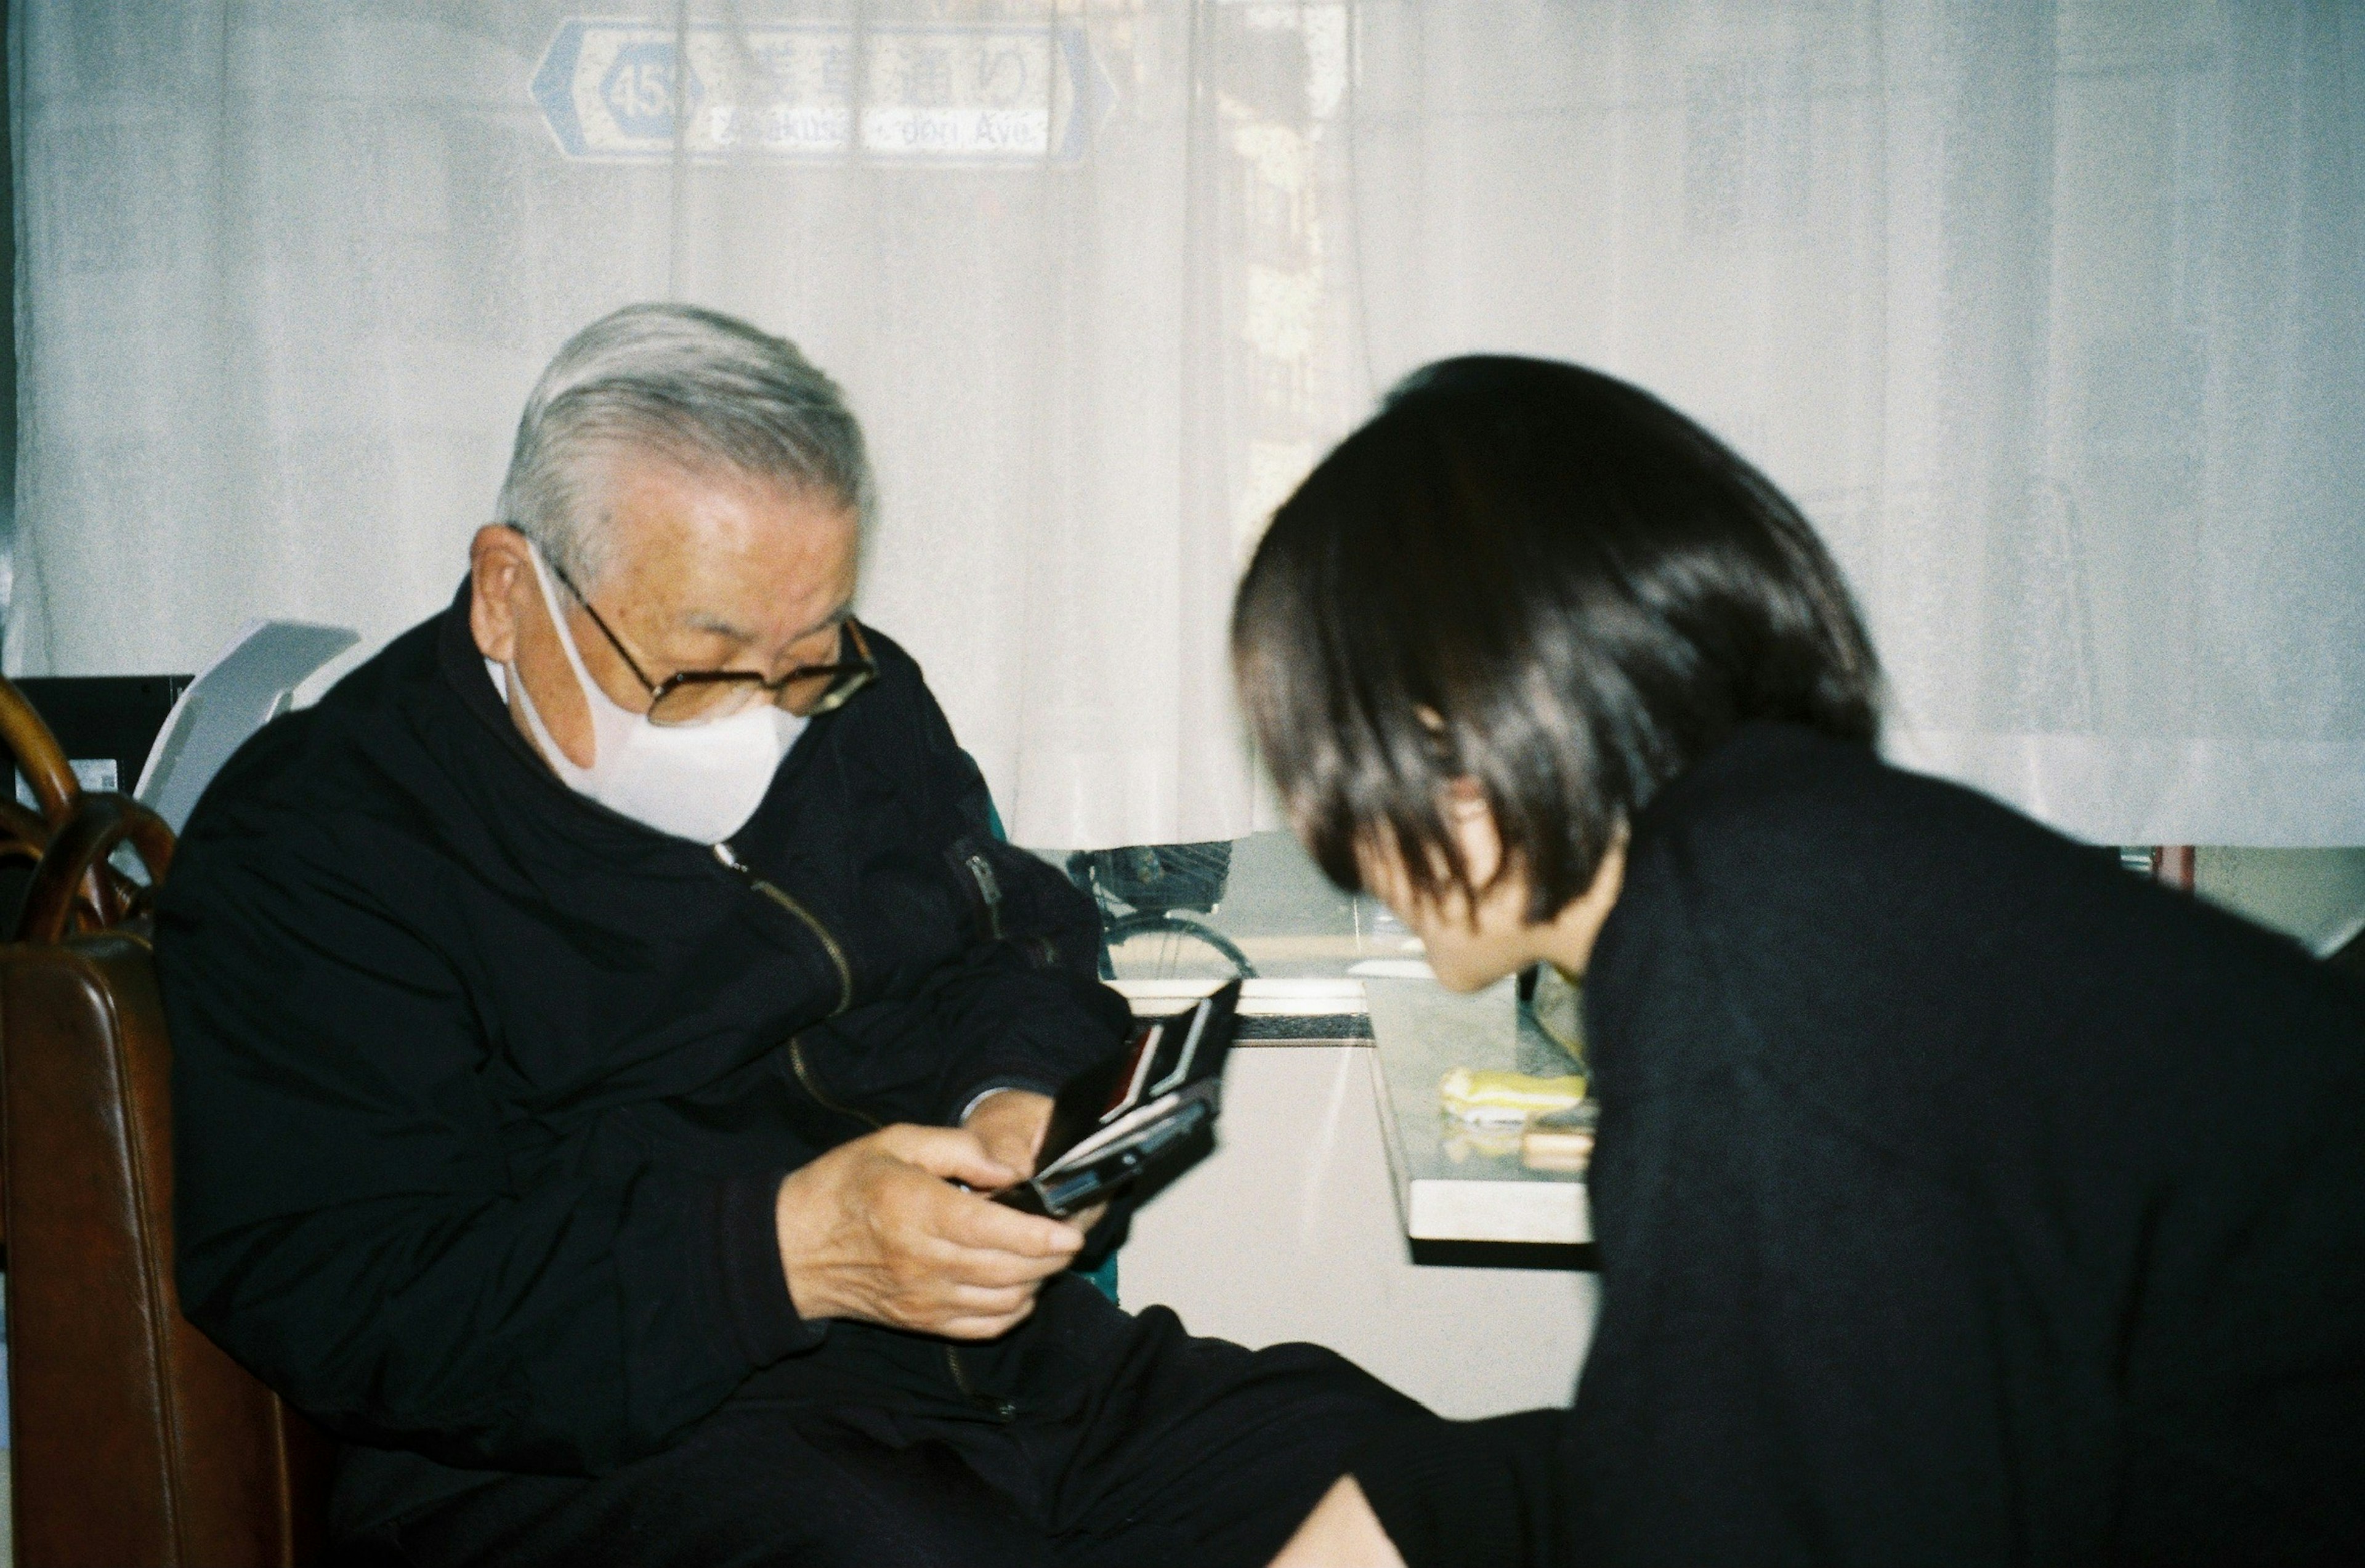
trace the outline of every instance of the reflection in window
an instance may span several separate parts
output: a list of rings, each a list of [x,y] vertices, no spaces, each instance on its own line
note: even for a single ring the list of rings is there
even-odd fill
[[[1373,899],[1350,895],[1332,886],[1286,833],[1264,833],[1232,841],[1135,846],[1069,853],[1046,852],[1099,905],[1104,935],[1104,976],[1121,981],[1189,980],[1233,976],[1285,981],[1344,980],[1359,963],[1418,959],[1418,945],[1402,924]]]

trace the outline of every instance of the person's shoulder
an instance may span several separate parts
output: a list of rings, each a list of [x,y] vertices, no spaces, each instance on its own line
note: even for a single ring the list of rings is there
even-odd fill
[[[1907,853],[1942,839],[2020,857],[2082,856],[2079,846],[1992,798],[1955,782],[1913,772],[1886,762],[1872,746],[1793,724],[1761,722],[1743,727],[1646,807],[1637,823],[1719,856],[1777,853],[1821,857],[1827,846],[1864,852]]]
[[[413,726],[422,689],[432,685],[434,621],[405,632],[338,681],[316,704],[273,718],[237,749],[207,788],[189,823],[190,836],[203,836],[223,820],[260,809],[310,810],[368,791],[380,780],[369,764],[369,756]]]
[[[2317,985],[2321,967],[2292,940],[2122,868],[2115,848],[2081,844],[1978,790],[1887,763],[1870,748],[1788,725],[1754,725],[1667,791],[1663,834],[1679,848],[1687,880],[1735,909],[1839,925],[1864,941],[1877,936],[1876,924],[1915,934],[1948,929],[1970,943],[2005,942],[2016,935],[2049,949],[2071,949],[2090,968],[2141,963],[2171,970],[2190,965],[2264,967]]]
[[[919,660],[899,641],[865,620],[861,632],[878,672],[872,692],[863,694],[841,711],[849,720],[842,731],[845,740],[866,752],[885,744],[891,750],[924,739],[929,746],[951,743],[950,728]]]
[[[1831,1047],[1898,1062],[1943,1039],[2043,1058],[2072,1036],[2104,1053],[2118,1048],[2210,1059],[2266,1031],[2266,1019],[2289,1018],[2286,1043],[2305,1056],[2322,1039],[2359,1037],[2353,990],[2289,939],[2119,868],[2114,851],[2079,844],[1976,790],[1890,766],[1867,748],[1781,725],[1745,730],[1638,816],[1631,888],[1642,924],[1679,924],[1695,936],[1717,980],[1745,991],[1760,1022],[1778,1021],[1791,1049]]]
[[[185,902],[230,881],[287,885],[306,879],[307,868],[341,868],[340,875],[362,875],[371,867],[415,866],[432,838],[431,797],[451,793],[439,749],[473,719],[440,671],[437,617],[405,632],[340,680],[317,704],[274,718],[238,749],[207,788],[182,834],[164,895],[166,902]]]
[[[1815,939],[1878,921],[1893,935],[1927,936],[2012,922],[2034,900],[2113,898],[2127,880],[2104,852],[2082,846],[1977,790],[1891,766],[1869,746],[1789,724],[1753,724],[1737,733],[1639,812],[1632,827],[1637,875],[1680,885],[1696,913],[1763,946]]]

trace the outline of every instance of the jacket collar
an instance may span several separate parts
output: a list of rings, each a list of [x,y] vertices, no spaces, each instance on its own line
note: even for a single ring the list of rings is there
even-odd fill
[[[495,733],[501,745],[555,787],[566,790],[516,725],[507,705],[486,667],[486,659],[475,643],[470,622],[472,579],[464,576],[452,603],[439,619],[436,639],[437,674],[472,716]]]

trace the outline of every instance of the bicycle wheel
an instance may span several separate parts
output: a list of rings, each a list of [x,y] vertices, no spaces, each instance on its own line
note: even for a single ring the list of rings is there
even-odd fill
[[[1128,913],[1110,920],[1105,928],[1104,969],[1111,979],[1174,979],[1212,972],[1235,974],[1244,979],[1255,977],[1254,966],[1239,946],[1220,932],[1187,915],[1159,912]]]

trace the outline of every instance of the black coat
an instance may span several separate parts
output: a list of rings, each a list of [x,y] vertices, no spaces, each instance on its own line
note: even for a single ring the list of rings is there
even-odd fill
[[[346,1437],[469,1466],[596,1473],[660,1446],[760,1369],[821,1339],[791,1309],[775,1243],[771,1196],[785,1172],[880,1121],[948,1122],[985,1085],[1052,1086],[1117,1043],[1125,1006],[1093,977],[1098,931],[1092,905],[1047,864],[991,840],[986,789],[904,652],[873,632],[880,679],[805,731],[734,848],[745,869],[613,813],[562,786],[517,733],[467,633],[465,590],[449,611],[401,636],[311,709],[272,722],[223,770],[192,819],[158,912],[157,964],[173,1040],[180,1291],[188,1317],[302,1409]]]
[[[1411,1564],[2365,1562],[2365,1007],[2347,982],[2284,940],[2145,882],[1974,792],[1884,767],[1866,751],[1791,727],[1747,728],[1637,815],[1623,890],[1601,935],[1586,984],[1586,1018],[1602,1115],[1590,1193],[1600,1264],[1601,1314],[1573,1409],[1409,1428],[1359,1455],[1354,1471]]]

